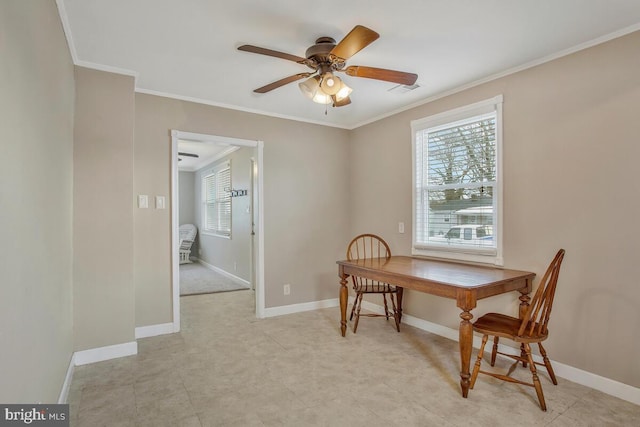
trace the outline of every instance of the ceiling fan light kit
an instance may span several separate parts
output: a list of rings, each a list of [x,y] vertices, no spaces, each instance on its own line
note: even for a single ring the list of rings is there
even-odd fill
[[[335,107],[349,104],[350,101],[345,103],[345,101],[353,90],[348,86],[340,79],[338,77],[332,76],[332,84],[328,85],[329,90],[324,89],[326,79],[328,77],[316,75],[299,84],[299,88],[303,94],[314,102],[325,105],[328,104],[334,104]]]
[[[307,78],[304,82],[299,83],[299,88],[306,97],[317,103],[326,105],[331,104],[335,107],[347,105],[351,103],[349,96],[353,90],[341,79],[334,73],[343,72],[350,76],[367,78],[391,82],[406,85],[413,85],[417,79],[417,74],[363,66],[354,66],[346,67],[346,61],[352,56],[377,39],[380,35],[372,30],[363,26],[357,25],[337,44],[332,37],[321,37],[316,40],[316,44],[308,48],[305,54],[306,58],[251,45],[241,45],[238,50],[270,56],[292,61],[305,65],[315,71],[308,73],[301,73],[284,78],[254,90],[257,93],[265,93],[300,79]]]

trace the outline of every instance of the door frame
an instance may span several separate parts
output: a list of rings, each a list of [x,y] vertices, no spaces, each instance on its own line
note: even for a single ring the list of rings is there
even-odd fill
[[[263,318],[265,309],[264,280],[264,215],[263,152],[264,142],[196,133],[175,130],[171,130],[171,222],[172,296],[173,326],[174,332],[180,332],[180,293],[179,258],[178,187],[178,140],[186,140],[205,143],[209,142],[222,143],[234,146],[256,148],[257,152],[256,158],[257,174],[255,187],[257,207],[257,217],[256,232],[253,246],[254,256],[252,261],[256,272],[255,283],[255,296],[256,318]]]

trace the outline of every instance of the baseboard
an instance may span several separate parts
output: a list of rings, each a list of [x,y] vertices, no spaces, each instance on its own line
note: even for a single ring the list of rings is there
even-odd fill
[[[170,334],[175,332],[175,327],[173,322],[169,323],[160,324],[138,327],[135,328],[135,338],[138,339],[152,337],[161,335]]]
[[[339,300],[336,298],[331,299],[288,305],[275,307],[265,308],[264,317],[271,317],[319,309],[335,307],[339,305]]]
[[[249,281],[239,277],[222,269],[211,264],[207,263],[202,260],[197,258],[192,259],[201,264],[207,268],[223,275],[230,278],[241,282],[246,285],[246,286],[251,287],[251,283]]]
[[[586,371],[552,360],[551,360],[556,376],[563,378],[568,380],[594,389],[638,405],[640,405],[640,388],[635,387]],[[424,320],[410,315],[403,314],[402,319],[402,323],[408,325],[424,330],[431,333],[445,337],[455,341],[459,341],[459,330],[447,327]],[[362,301],[362,308],[380,314],[384,314],[384,307],[366,301]],[[504,353],[518,355],[520,350],[512,347],[500,344],[499,351]],[[481,342],[481,338],[474,335],[473,347],[479,349]],[[542,362],[542,358],[538,355],[533,355],[535,361]],[[353,304],[353,297],[349,297],[349,303]],[[488,354],[492,351],[489,349],[484,352]]]
[[[72,380],[74,370],[75,366],[75,353],[71,355],[69,364],[63,385],[58,400],[58,404],[67,404],[68,396]]]
[[[75,366],[79,366],[92,363],[118,358],[137,354],[137,342],[136,341],[125,343],[80,351],[74,352]]]

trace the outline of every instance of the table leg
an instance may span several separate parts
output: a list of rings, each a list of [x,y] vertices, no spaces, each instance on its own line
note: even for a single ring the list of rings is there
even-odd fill
[[[341,333],[343,337],[345,336],[347,327],[346,312],[348,300],[348,290],[347,285],[348,281],[347,280],[348,276],[341,275],[340,286],[341,284],[339,295],[340,302],[341,320]]]
[[[460,375],[461,379],[460,383],[462,391],[462,396],[466,399],[470,386],[470,364],[473,342],[473,324],[470,322],[473,317],[471,310],[476,307],[476,297],[473,292],[465,291],[459,291],[457,295],[457,306],[463,311],[460,315],[461,320],[459,328],[459,339],[461,366]]]
[[[461,368],[460,375],[461,379],[460,383],[463,397],[467,397],[470,384],[470,362],[472,350],[473,338],[473,327],[470,321],[474,316],[468,311],[464,311],[460,314],[461,320],[459,328],[459,341],[461,361]]]

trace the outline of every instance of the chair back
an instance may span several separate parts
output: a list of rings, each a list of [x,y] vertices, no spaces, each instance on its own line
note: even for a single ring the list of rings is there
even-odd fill
[[[184,224],[179,226],[179,236],[180,240],[185,240],[194,241],[197,233],[197,229],[195,225],[191,224]]]
[[[347,260],[351,261],[370,258],[383,258],[387,260],[391,257],[391,252],[387,243],[379,236],[372,234],[361,234],[353,239],[350,243],[347,250]],[[352,277],[354,288],[365,288],[371,291],[377,291],[381,292],[389,286],[387,284],[376,281],[355,276]]]
[[[547,327],[549,320],[553,303],[560,267],[564,257],[565,249],[560,249],[546,271],[542,279],[519,328],[518,336],[526,335],[531,336],[537,335],[539,336],[547,334]]]

